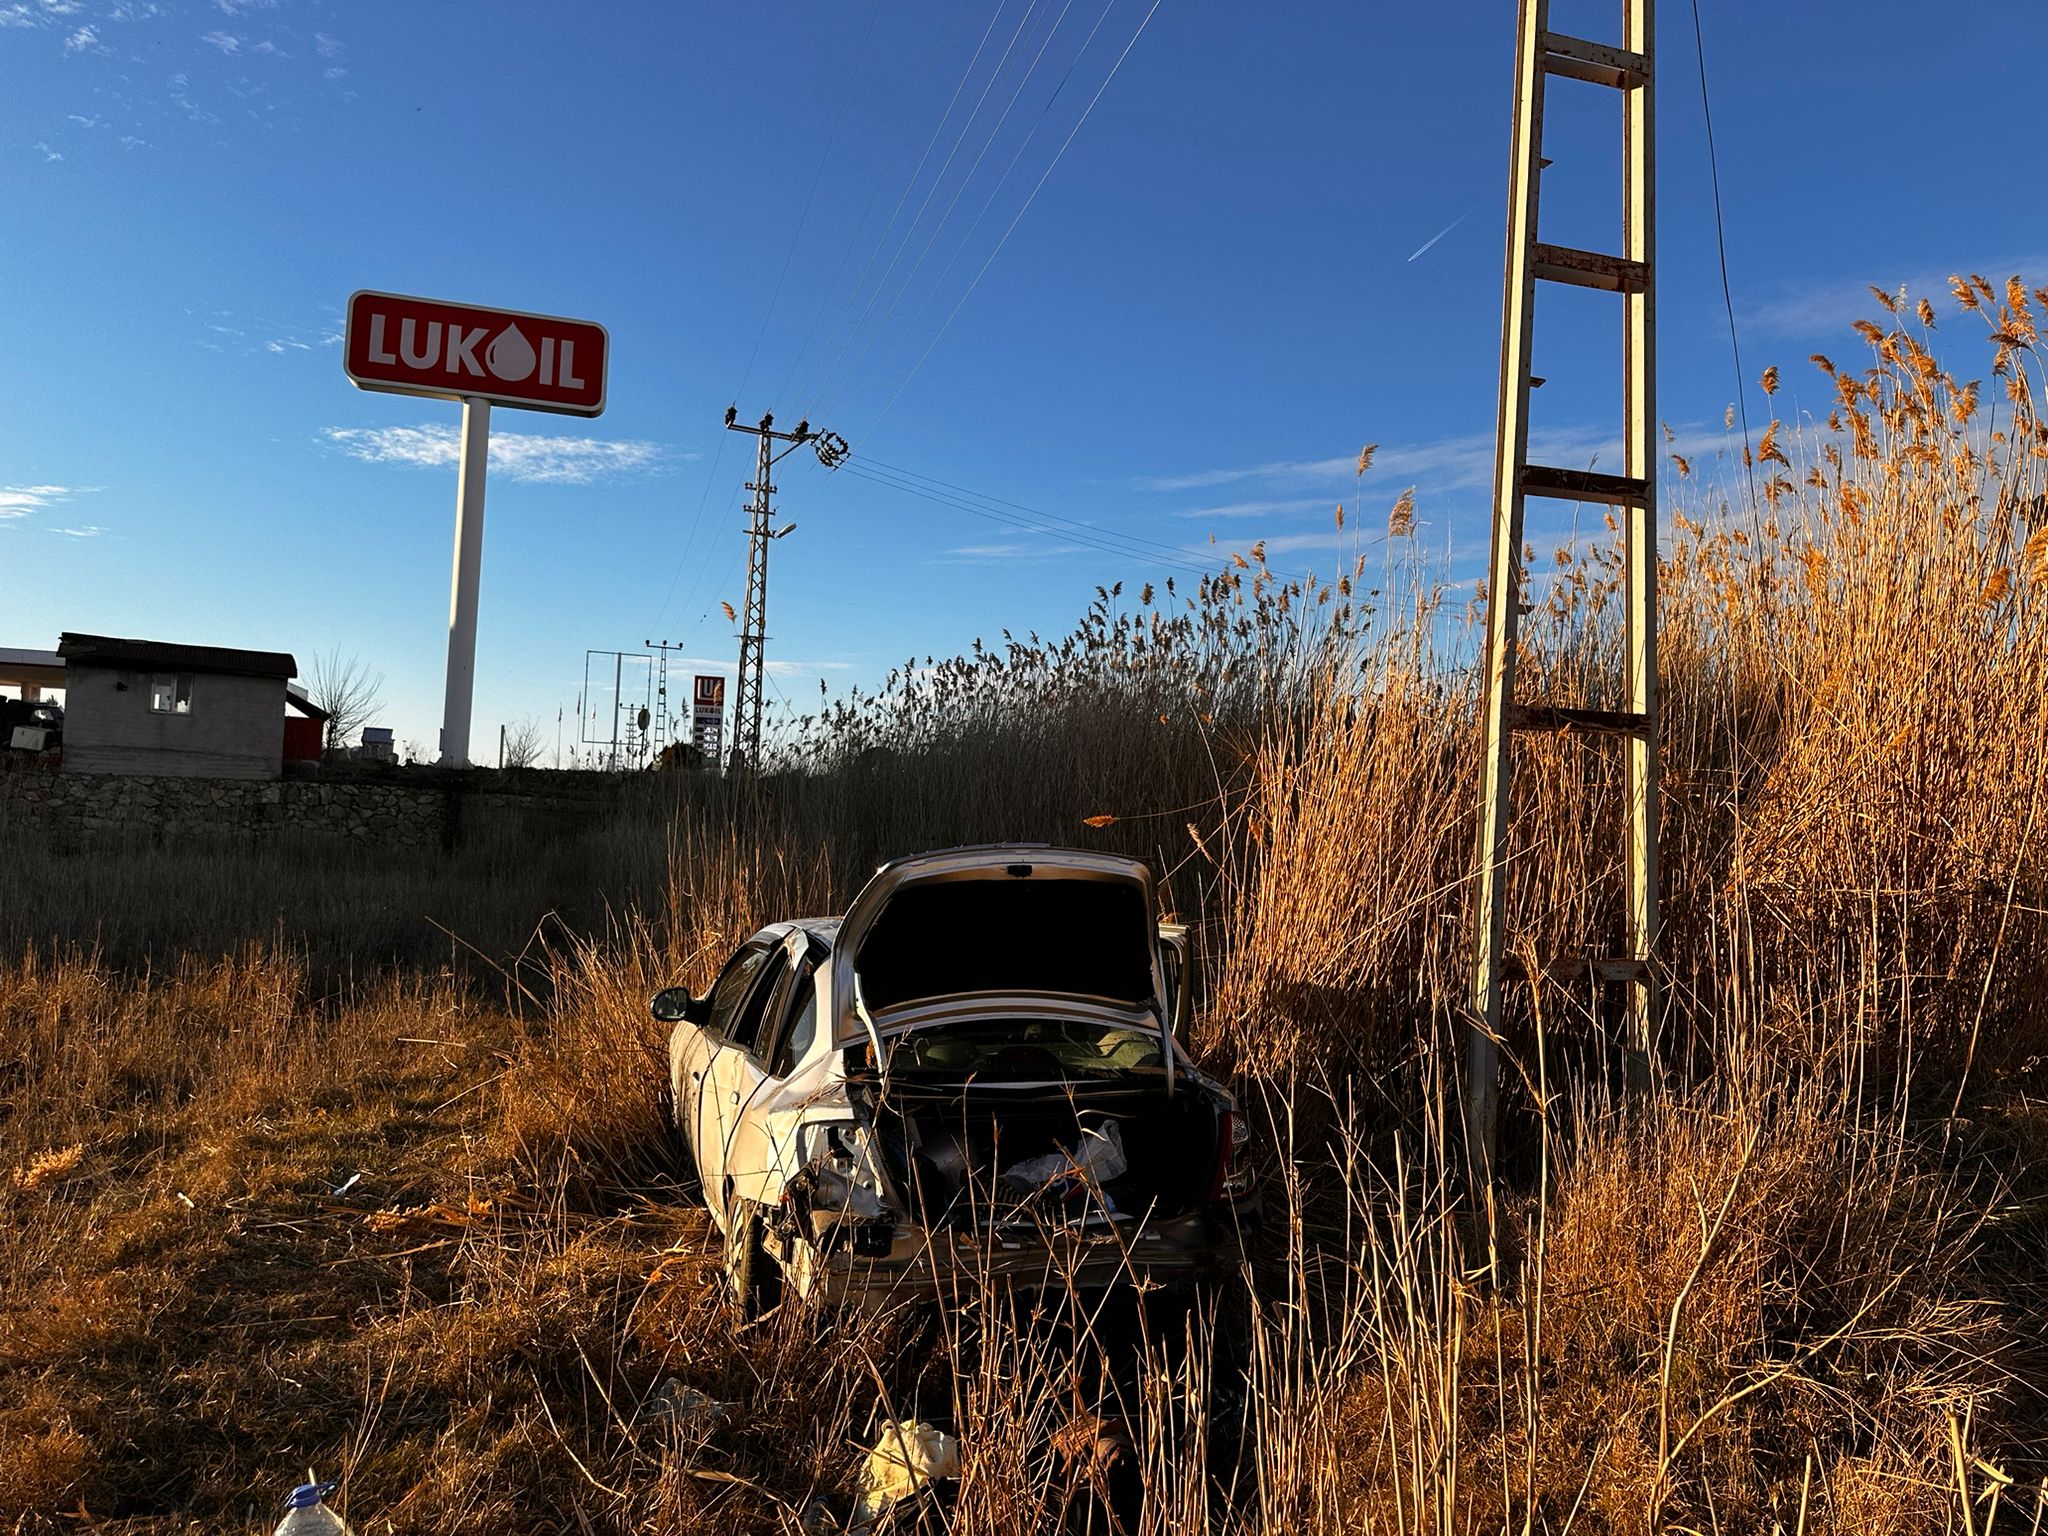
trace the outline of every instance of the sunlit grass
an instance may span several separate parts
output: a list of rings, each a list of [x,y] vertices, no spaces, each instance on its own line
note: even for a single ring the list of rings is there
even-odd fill
[[[1517,989],[1507,1022],[1503,1188],[1474,1201],[1456,1167],[1477,744],[1467,602],[1411,543],[1415,502],[1393,503],[1394,561],[1295,581],[1249,549],[1193,588],[1101,589],[1074,633],[907,661],[881,689],[788,721],[757,788],[650,781],[601,826],[555,842],[372,863],[307,850],[23,852],[11,867],[0,990],[0,1517],[42,1531],[113,1518],[136,1530],[267,1528],[273,1500],[315,1465],[362,1530],[772,1530],[846,1515],[882,1424],[928,1418],[959,1436],[963,1470],[943,1518],[957,1531],[1895,1531],[2035,1529],[2048,1428],[2039,1333],[2048,1124],[2036,1106],[2048,981],[2041,814],[2048,769],[2048,570],[2034,293],[1962,285],[1993,337],[1989,383],[1959,382],[1934,358],[1930,311],[1888,305],[1857,371],[1817,359],[1835,415],[1759,438],[1756,506],[1725,502],[1679,461],[1661,578],[1666,1002],[1652,1087],[1630,1094],[1605,1013],[1576,988]],[[1203,1063],[1233,1078],[1258,1127],[1268,1210],[1239,1275],[1190,1304],[969,1287],[957,1306],[857,1321],[786,1306],[736,1336],[703,1217],[687,1206],[664,1115],[665,1041],[644,1006],[659,984],[702,984],[758,923],[840,908],[880,860],[927,847],[1003,837],[1113,847],[1149,858],[1204,954]],[[1621,764],[1608,743],[1525,738],[1511,879],[1511,948],[1537,962],[1598,950],[1618,937]],[[1600,536],[1538,561],[1527,590],[1525,697],[1610,706],[1619,673],[1618,558]],[[669,1379],[733,1406],[723,1423],[684,1426],[644,1411]]]

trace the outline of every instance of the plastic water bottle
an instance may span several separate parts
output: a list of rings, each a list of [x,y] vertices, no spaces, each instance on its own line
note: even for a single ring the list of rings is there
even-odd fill
[[[293,1490],[287,1501],[285,1513],[272,1536],[352,1536],[350,1527],[324,1503],[325,1497],[337,1489],[338,1483],[330,1481],[301,1484]]]

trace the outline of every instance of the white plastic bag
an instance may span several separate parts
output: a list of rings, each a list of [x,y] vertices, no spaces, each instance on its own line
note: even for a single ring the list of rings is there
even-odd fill
[[[1072,1152],[1064,1150],[1024,1160],[1004,1171],[1003,1178],[1014,1183],[1035,1188],[1071,1171],[1079,1171],[1096,1185],[1115,1179],[1127,1171],[1129,1166],[1118,1121],[1106,1118],[1094,1126],[1082,1125],[1078,1147]]]
[[[958,1478],[960,1469],[957,1440],[933,1426],[913,1419],[886,1425],[863,1465],[861,1488],[852,1529],[856,1532],[869,1532],[889,1509],[941,1478]]]

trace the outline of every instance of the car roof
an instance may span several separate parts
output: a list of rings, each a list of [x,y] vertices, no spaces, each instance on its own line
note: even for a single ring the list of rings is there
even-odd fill
[[[834,943],[841,923],[840,916],[800,918],[773,923],[757,931],[753,939],[766,939],[772,942],[786,939],[791,933],[801,931],[829,947]]]
[[[774,943],[783,940],[792,932],[803,931],[828,947],[834,947],[843,918],[837,915],[826,917],[815,916],[786,920],[765,926],[750,937],[749,942],[764,939]],[[1189,924],[1163,921],[1157,925],[1162,934],[1185,935],[1189,930]]]

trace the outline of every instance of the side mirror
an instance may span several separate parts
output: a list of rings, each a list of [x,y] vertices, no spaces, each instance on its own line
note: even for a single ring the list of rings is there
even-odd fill
[[[656,993],[650,1002],[650,1011],[655,1021],[671,1024],[682,1022],[701,1022],[704,1012],[703,1006],[686,987],[668,987]]]

